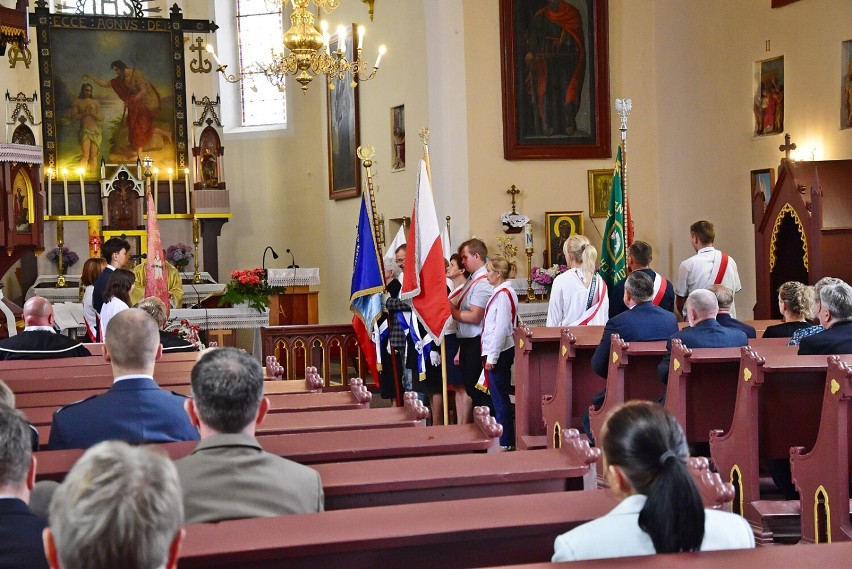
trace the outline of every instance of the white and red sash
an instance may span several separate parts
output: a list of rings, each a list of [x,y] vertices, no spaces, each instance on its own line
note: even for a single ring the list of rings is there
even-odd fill
[[[653,292],[652,303],[656,306],[660,305],[664,297],[668,287],[668,280],[662,277],[659,273],[655,273],[655,276],[653,286]]]
[[[463,287],[454,292],[449,295],[449,299],[452,300],[456,296],[460,295],[458,301],[454,305],[460,309],[462,303],[471,289],[474,287],[477,282],[486,278],[487,274],[484,273],[478,277],[470,281]]]
[[[607,299],[607,286],[603,279],[598,275],[594,275],[590,284],[590,289],[596,287],[586,309],[577,321],[567,324],[570,326],[578,326],[587,325],[597,316],[601,309],[604,301]]]
[[[496,291],[486,305],[485,312],[482,322],[482,331],[484,332],[487,315],[492,304],[499,294],[502,292],[508,296],[512,314],[512,322],[514,327],[517,323],[517,306],[510,292],[507,288],[501,288]],[[490,394],[490,389],[489,370],[485,369],[486,356],[482,356],[483,366],[483,370],[479,378],[475,387],[479,390],[484,392]]]
[[[715,275],[712,275],[713,284],[722,284],[723,279],[725,275],[729,262],[729,256],[725,253],[720,251],[721,255],[720,263],[716,271]]]

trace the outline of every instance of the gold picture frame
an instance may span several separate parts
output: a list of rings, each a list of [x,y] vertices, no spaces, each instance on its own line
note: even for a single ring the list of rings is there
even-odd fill
[[[565,240],[572,235],[579,234],[584,234],[584,211],[565,211],[563,212],[545,212],[545,225],[547,232],[547,248],[545,252],[545,267],[550,267],[555,264],[562,265],[566,264],[562,250]]]
[[[614,169],[597,169],[588,171],[589,216],[592,218],[606,218],[608,212],[612,183],[614,175]]]

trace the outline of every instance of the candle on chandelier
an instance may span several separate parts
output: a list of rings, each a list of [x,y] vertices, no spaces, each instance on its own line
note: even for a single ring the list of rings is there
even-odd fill
[[[530,222],[525,225],[525,246],[527,250],[533,250],[533,241],[532,226]]]
[[[358,37],[357,49],[361,51],[363,43],[364,36],[366,32],[365,27],[361,25],[357,27]]]
[[[184,171],[185,181],[185,187],[186,209],[186,213],[189,214],[191,209],[190,206],[190,190],[189,169],[185,167]]]
[[[340,25],[337,27],[338,45],[338,51],[342,51],[345,55],[345,39],[346,31],[344,25]]]
[[[320,23],[323,40],[326,50],[326,54],[330,56],[330,35],[328,32],[329,26],[327,21],[323,20]]]
[[[47,168],[47,205],[48,203],[47,210],[48,216],[52,215],[52,180],[54,176],[54,170],[51,168]]]
[[[62,171],[63,179],[64,195],[65,215],[68,215],[69,206],[68,183],[68,169],[63,167]]]
[[[157,168],[153,168],[153,193],[155,208],[155,212],[158,211],[158,174],[159,172]]]
[[[218,58],[215,53],[214,49],[211,44],[207,43],[205,50],[209,53],[216,63],[217,65],[221,65],[221,64]]]
[[[85,169],[81,167],[77,167],[77,171],[80,183],[81,197],[81,201],[82,215],[87,215],[86,206],[86,200],[84,184],[84,175]]]
[[[168,180],[169,190],[170,212],[172,214],[174,214],[174,198],[173,181],[173,177],[174,171],[172,168],[168,168]]]
[[[380,63],[383,56],[386,52],[386,46],[384,45],[380,45],[378,52],[378,56],[374,66],[375,69],[378,69],[380,67]]]

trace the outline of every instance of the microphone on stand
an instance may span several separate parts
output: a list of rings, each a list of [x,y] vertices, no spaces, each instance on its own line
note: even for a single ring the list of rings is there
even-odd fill
[[[292,264],[286,268],[293,268],[295,269],[300,267],[296,264],[294,255],[291,250],[291,249],[287,248],[286,251],[291,256]]]
[[[147,254],[143,253],[144,254],[140,254],[130,255],[128,258],[132,260],[140,260],[147,259]]]
[[[264,276],[264,280],[267,280],[267,271],[265,265],[265,259],[267,251],[271,251],[274,259],[278,259],[279,256],[274,250],[271,246],[267,246],[263,253],[262,264],[262,268]]]

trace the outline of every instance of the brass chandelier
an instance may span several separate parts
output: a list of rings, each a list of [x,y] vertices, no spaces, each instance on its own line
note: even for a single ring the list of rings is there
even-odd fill
[[[338,40],[336,49],[332,50],[328,28],[325,21],[321,22],[321,30],[315,26],[315,17],[308,8],[310,1],[327,14],[339,6],[341,0],[289,0],[292,6],[292,11],[290,15],[291,26],[283,35],[283,45],[290,53],[277,53],[273,50],[270,63],[255,63],[245,69],[261,73],[274,85],[284,91],[286,75],[293,75],[305,94],[315,76],[322,74],[327,76],[329,89],[334,89],[334,78],[343,81],[349,76],[353,87],[360,81],[367,81],[375,77],[386,49],[384,45],[379,47],[377,60],[370,71],[367,63],[362,60],[362,48],[365,31],[363,26],[358,27],[351,62],[347,57],[345,42],[345,29],[342,25],[337,28]],[[227,75],[224,65],[220,64],[218,70],[225,76],[226,80],[234,82],[240,79]],[[274,0],[282,6],[287,5],[287,0]]]

